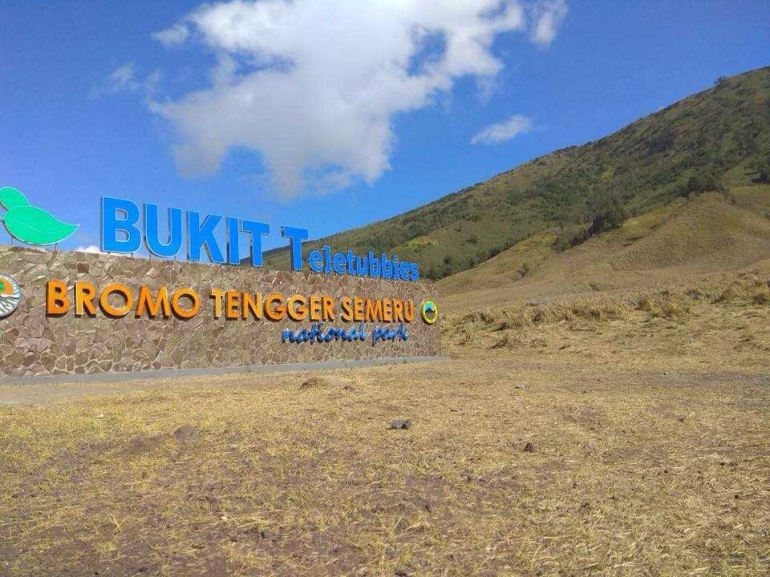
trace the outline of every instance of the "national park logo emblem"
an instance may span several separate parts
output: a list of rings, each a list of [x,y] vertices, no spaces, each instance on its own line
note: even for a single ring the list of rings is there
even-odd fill
[[[423,321],[428,324],[432,324],[435,323],[438,317],[438,310],[436,304],[432,300],[428,300],[423,303],[421,314]]]
[[[19,306],[21,299],[21,294],[18,284],[11,278],[0,273],[0,319],[7,317],[13,313]]]

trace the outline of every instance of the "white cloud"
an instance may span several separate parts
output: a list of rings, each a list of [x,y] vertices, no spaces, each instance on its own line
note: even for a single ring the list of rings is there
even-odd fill
[[[534,22],[530,29],[530,37],[532,41],[541,46],[546,47],[555,39],[558,29],[568,13],[568,7],[565,0],[540,0],[530,8],[531,17]]]
[[[123,91],[133,91],[138,90],[141,85],[136,78],[136,67],[134,62],[129,62],[115,69],[110,73],[101,89],[101,93],[106,94],[112,94]]]
[[[108,74],[106,78],[101,84],[92,90],[92,96],[98,97],[108,95],[112,95],[124,92],[142,92],[146,97],[150,97],[155,93],[162,76],[160,71],[156,70],[149,74],[144,78],[140,78],[137,72],[137,68],[134,62],[129,62],[118,67]]]
[[[189,30],[185,24],[179,23],[165,30],[154,33],[153,38],[157,40],[167,47],[176,46],[185,42],[189,35]]]
[[[267,0],[255,1],[238,0],[202,6],[171,27],[154,35],[165,46],[198,40],[217,57],[219,63],[210,73],[211,85],[177,100],[152,102],[151,109],[172,123],[180,139],[175,152],[180,170],[188,175],[216,172],[230,148],[239,147],[259,152],[279,192],[287,197],[322,186],[341,188],[358,179],[372,183],[390,168],[389,160],[395,141],[392,126],[393,115],[433,105],[441,94],[449,94],[457,78],[468,76],[489,84],[504,66],[492,51],[493,42],[500,34],[525,30],[525,7],[516,0]]]
[[[101,254],[102,252],[98,246],[94,245],[90,245],[86,246],[80,246],[75,249],[76,252],[90,253],[97,254]]]
[[[488,126],[472,137],[471,144],[495,144],[507,141],[522,133],[526,133],[532,130],[533,124],[531,119],[523,115],[515,115],[504,121]]]

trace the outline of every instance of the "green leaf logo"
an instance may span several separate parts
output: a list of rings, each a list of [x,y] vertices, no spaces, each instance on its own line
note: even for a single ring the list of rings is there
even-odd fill
[[[8,232],[15,238],[26,243],[36,245],[45,245],[56,244],[66,239],[76,231],[79,225],[67,223],[58,219],[44,209],[30,205],[25,196],[15,188],[7,187],[0,189],[0,203],[7,211],[1,218]]]
[[[21,206],[28,206],[29,203],[25,196],[18,190],[11,187],[0,188],[0,204],[7,210]]]

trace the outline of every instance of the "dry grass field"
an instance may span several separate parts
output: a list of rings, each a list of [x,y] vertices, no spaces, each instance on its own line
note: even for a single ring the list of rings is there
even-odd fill
[[[637,217],[564,253],[553,253],[551,233],[536,235],[482,265],[440,282],[443,346],[452,361],[313,373],[248,374],[111,384],[0,386],[0,576],[162,575],[167,576],[395,576],[770,575],[770,224],[753,209],[767,205],[770,187],[751,187],[739,192],[735,206],[716,194],[678,202]],[[409,420],[409,428],[391,428],[394,420]]]
[[[356,576],[451,575],[770,575],[770,291],[767,274],[745,274],[683,285],[677,290],[592,295],[471,312],[455,312],[444,317],[445,349],[452,361],[304,374],[230,375],[115,385],[55,385],[34,389],[3,389],[0,400],[23,399],[24,403],[0,407],[0,576],[117,575],[352,575]],[[409,429],[389,429],[394,419],[409,419]]]

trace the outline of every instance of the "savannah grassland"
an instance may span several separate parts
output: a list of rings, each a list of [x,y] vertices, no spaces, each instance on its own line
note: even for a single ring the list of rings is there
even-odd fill
[[[117,384],[48,385],[1,389],[0,419],[0,575],[80,575],[767,575],[770,571],[770,295],[770,274],[763,269],[707,276],[660,288],[620,290],[442,314],[444,348],[452,361],[314,373],[248,374]],[[410,419],[409,430],[389,430],[392,419]]]

